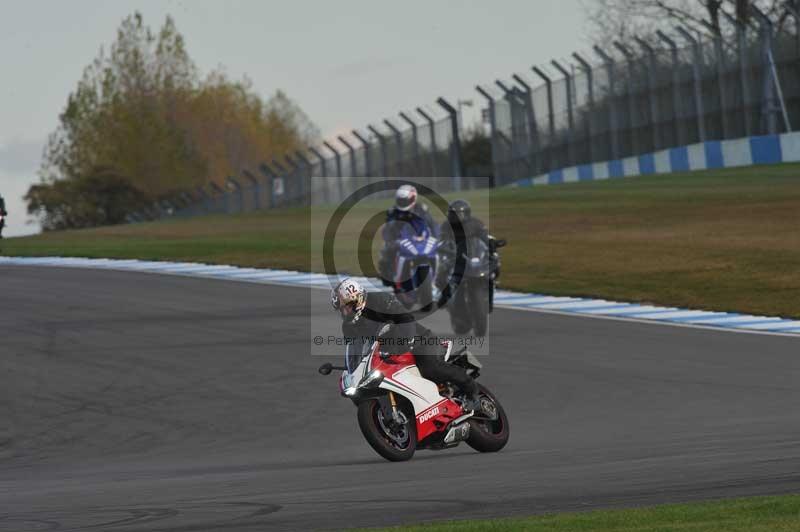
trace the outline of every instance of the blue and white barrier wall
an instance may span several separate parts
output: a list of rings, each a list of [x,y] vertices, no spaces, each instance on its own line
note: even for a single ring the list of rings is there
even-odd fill
[[[556,170],[539,176],[521,179],[515,182],[517,186],[543,185],[657,174],[663,174],[701,170],[800,161],[800,132],[792,132],[787,134],[750,137],[738,139],[706,142],[663,150],[652,153],[610,161],[580,165]]]

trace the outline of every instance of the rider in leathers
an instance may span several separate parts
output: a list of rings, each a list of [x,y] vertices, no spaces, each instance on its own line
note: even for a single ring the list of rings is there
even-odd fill
[[[334,308],[339,311],[342,318],[342,333],[348,348],[348,370],[353,371],[352,364],[359,359],[364,345],[369,346],[377,339],[381,344],[381,351],[391,354],[411,352],[415,355],[416,364],[423,377],[437,383],[451,382],[457,386],[467,395],[465,410],[477,410],[479,405],[477,384],[466,372],[463,368],[443,362],[443,346],[434,339],[431,331],[418,323],[396,298],[393,294],[379,291],[368,292],[355,280],[349,278],[342,281],[332,292],[331,301]]]
[[[453,276],[458,277],[458,272],[451,271],[454,265],[457,245],[457,239],[455,233],[458,229],[463,230],[463,237],[465,242],[471,238],[477,237],[484,242],[492,254],[496,251],[495,241],[482,221],[472,215],[470,203],[465,200],[460,199],[452,202],[448,207],[447,220],[442,223],[440,229],[440,238],[442,242],[441,252],[447,264],[443,264],[437,271],[436,285],[444,294],[444,290],[452,287],[447,287],[448,277]],[[499,266],[496,272],[496,277],[499,277]],[[460,278],[451,280],[460,282]]]
[[[4,217],[7,216],[7,212],[5,206],[5,201],[1,194],[0,197],[0,214],[3,218],[4,219],[0,219],[0,238],[2,238],[2,233],[5,223]]]
[[[379,263],[379,273],[385,285],[392,286],[390,281],[393,277],[392,264],[397,254],[397,242],[401,230],[404,223],[411,224],[418,232],[427,227],[433,237],[438,237],[438,228],[427,206],[423,202],[417,201],[418,194],[416,188],[410,185],[403,185],[396,190],[395,205],[387,211],[382,235],[384,242],[384,247],[381,253]]]

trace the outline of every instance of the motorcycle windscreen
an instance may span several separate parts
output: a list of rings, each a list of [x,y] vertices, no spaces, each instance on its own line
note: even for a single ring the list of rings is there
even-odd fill
[[[345,352],[345,364],[348,369],[348,373],[352,373],[357,368],[361,361],[370,351],[371,347],[371,343],[366,342],[363,337],[357,337],[352,339],[352,342],[347,344]]]

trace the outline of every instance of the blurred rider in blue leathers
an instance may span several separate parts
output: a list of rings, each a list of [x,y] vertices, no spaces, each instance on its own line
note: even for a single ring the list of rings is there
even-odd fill
[[[403,224],[408,223],[412,225],[418,233],[422,232],[423,228],[427,228],[431,235],[438,238],[439,234],[439,228],[433,219],[427,206],[422,202],[418,201],[418,194],[416,188],[411,185],[402,185],[395,193],[395,205],[387,211],[385,223],[382,234],[384,241],[384,247],[381,252],[379,262],[379,274],[383,282],[387,286],[391,285],[390,280],[393,276],[392,265],[397,252],[397,240]]]

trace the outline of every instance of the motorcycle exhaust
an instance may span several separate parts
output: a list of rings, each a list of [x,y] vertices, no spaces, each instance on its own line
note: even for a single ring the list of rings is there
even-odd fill
[[[452,445],[465,440],[469,437],[470,425],[466,422],[453,426],[449,429],[443,441],[444,445]]]

